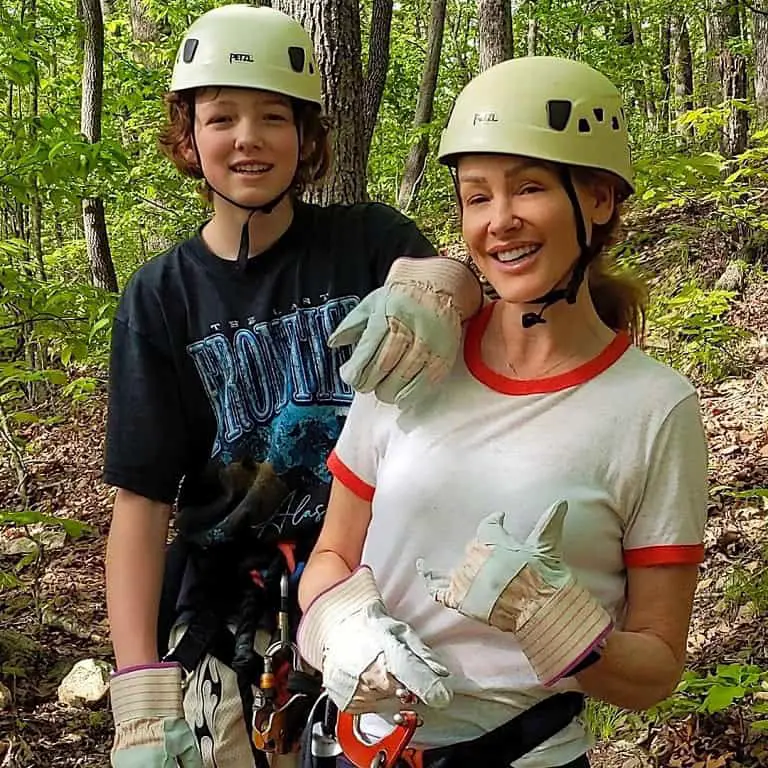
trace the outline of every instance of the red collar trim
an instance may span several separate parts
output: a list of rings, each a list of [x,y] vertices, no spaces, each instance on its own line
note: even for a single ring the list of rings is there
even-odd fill
[[[496,301],[486,307],[469,321],[464,344],[464,359],[467,367],[473,377],[490,388],[502,394],[513,395],[524,395],[550,393],[580,385],[594,378],[606,370],[621,357],[631,344],[627,333],[619,332],[603,351],[591,360],[568,372],[547,378],[524,380],[505,376],[489,368],[482,359],[481,350],[482,339],[492,316]]]

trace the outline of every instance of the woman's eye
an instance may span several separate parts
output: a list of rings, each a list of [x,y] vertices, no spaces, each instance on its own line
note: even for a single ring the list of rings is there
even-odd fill
[[[520,189],[520,194],[529,194],[541,191],[542,190],[541,186],[534,184],[524,184]]]
[[[230,121],[230,117],[226,115],[213,115],[207,120],[208,124],[219,124],[226,123]]]
[[[487,201],[487,197],[480,195],[474,195],[469,198],[464,202],[468,206],[476,205],[481,203]]]

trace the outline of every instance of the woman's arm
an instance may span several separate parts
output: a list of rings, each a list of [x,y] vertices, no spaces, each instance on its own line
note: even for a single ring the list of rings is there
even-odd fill
[[[586,694],[626,709],[642,710],[647,709],[670,695],[674,691],[684,668],[686,653],[686,644],[698,571],[697,564],[628,568],[627,615],[623,630],[614,632],[609,636],[600,660],[575,676]]]
[[[363,547],[371,517],[371,502],[362,499],[337,480],[333,480],[328,506],[321,532],[303,573],[299,585],[299,602],[302,610],[306,610],[312,600],[320,594],[350,575],[360,564]]]
[[[106,554],[106,580],[107,606],[112,640],[118,669],[152,663],[158,661],[157,638],[157,623],[165,557],[165,548],[171,509],[170,505],[152,500],[120,488],[115,500]]]

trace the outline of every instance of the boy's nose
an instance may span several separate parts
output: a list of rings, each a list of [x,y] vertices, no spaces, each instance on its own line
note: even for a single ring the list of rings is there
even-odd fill
[[[247,121],[243,121],[240,126],[235,139],[235,145],[238,150],[245,150],[254,147],[260,147],[263,143],[263,136],[259,126],[255,122]]]

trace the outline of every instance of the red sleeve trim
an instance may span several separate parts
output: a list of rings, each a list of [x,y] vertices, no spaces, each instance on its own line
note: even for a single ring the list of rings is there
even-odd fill
[[[375,491],[375,487],[367,483],[360,478],[342,462],[335,450],[331,452],[327,462],[327,466],[332,475],[336,479],[360,498],[368,502],[372,501]]]
[[[668,545],[637,548],[623,551],[624,562],[627,567],[647,567],[661,565],[688,564],[697,564],[704,561],[704,545],[699,543],[694,545]]]

